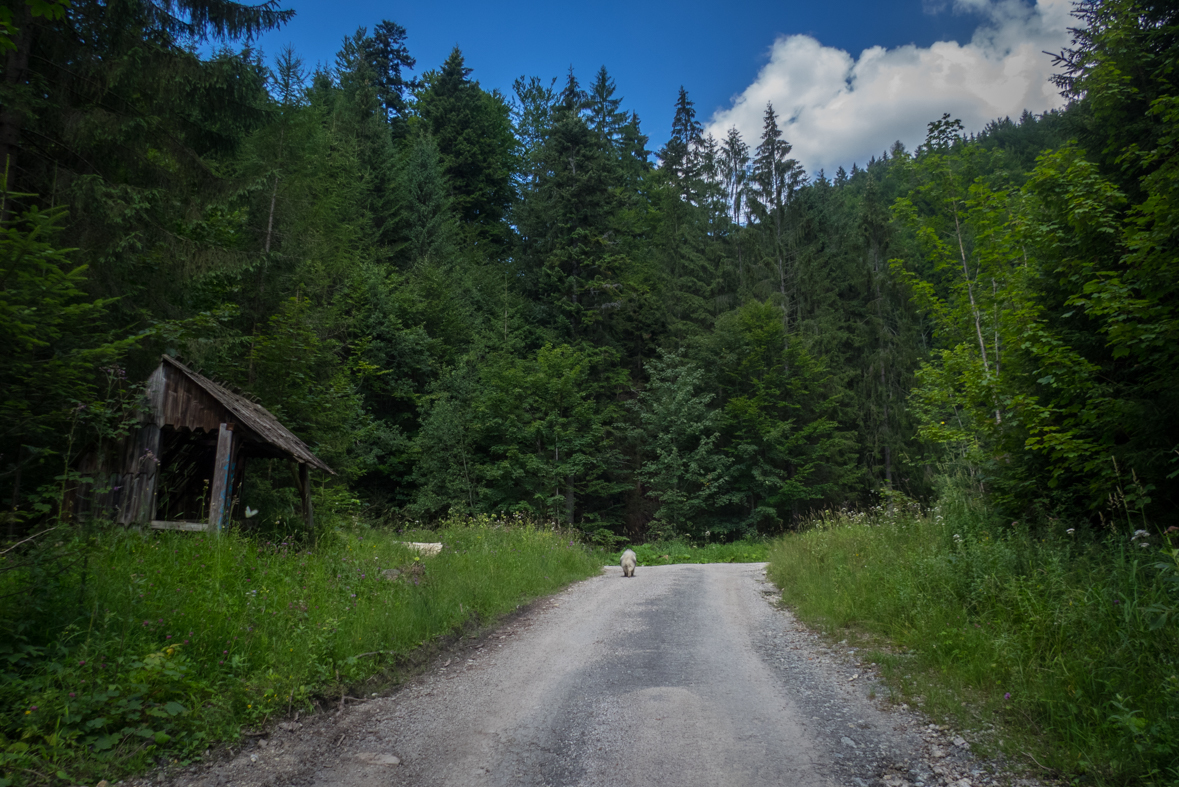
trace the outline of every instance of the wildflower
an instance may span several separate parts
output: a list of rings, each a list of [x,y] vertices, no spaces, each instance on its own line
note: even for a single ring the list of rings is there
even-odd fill
[[[1008,691],[1008,693],[1005,693],[1004,698],[1005,700],[1009,700],[1011,699],[1011,695]]]
[[[1065,532],[1069,535],[1073,535],[1075,531],[1075,528],[1069,528]]]
[[[80,666],[84,666],[86,663],[85,659],[78,662],[79,667]]]
[[[73,692],[71,692],[67,695],[71,698],[75,698],[76,694]]]

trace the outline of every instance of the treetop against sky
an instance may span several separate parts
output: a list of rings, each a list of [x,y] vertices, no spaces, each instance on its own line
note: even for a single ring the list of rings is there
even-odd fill
[[[719,138],[735,124],[747,140],[757,140],[766,102],[773,101],[797,157],[809,173],[864,162],[901,139],[910,149],[924,138],[926,124],[946,111],[963,120],[968,131],[979,131],[988,120],[1029,110],[1038,113],[1062,104],[1050,82],[1051,58],[1044,51],[1058,51],[1068,43],[1070,0],[845,0],[835,3],[753,1],[726,7],[698,0],[632,3],[618,0],[587,4],[453,2],[444,4],[393,4],[364,0],[341,4],[319,0],[292,0],[282,5],[298,12],[292,22],[258,41],[269,58],[290,43],[309,66],[331,63],[344,37],[387,18],[405,27],[418,73],[438,67],[457,44],[482,86],[511,95],[512,81],[521,75],[563,79],[570,66],[585,85],[603,64],[616,81],[625,109],[637,111],[655,150],[668,138],[678,87],[685,86],[707,128]]]

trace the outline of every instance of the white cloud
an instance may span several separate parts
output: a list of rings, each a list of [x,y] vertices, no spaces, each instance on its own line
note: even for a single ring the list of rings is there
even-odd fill
[[[1017,0],[954,0],[954,9],[983,14],[986,18],[967,45],[941,41],[928,47],[868,48],[855,60],[846,51],[827,47],[808,35],[781,37],[771,47],[770,58],[753,83],[734,99],[732,107],[717,111],[704,130],[720,139],[735,125],[752,149],[760,140],[766,103],[773,102],[785,138],[793,145],[793,155],[812,174],[824,167],[829,174],[841,165],[848,168],[888,149],[898,138],[911,150],[925,138],[927,124],[947,113],[962,120],[968,131],[980,131],[988,121],[1004,116],[1018,117],[1025,109],[1037,113],[1062,106],[1063,101],[1049,79],[1053,72],[1049,52],[1057,52],[1069,44],[1070,0],[1041,0],[1032,8]]]

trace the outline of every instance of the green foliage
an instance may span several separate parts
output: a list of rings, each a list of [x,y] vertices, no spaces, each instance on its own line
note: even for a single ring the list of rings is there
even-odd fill
[[[336,531],[369,510],[419,518],[519,513],[573,525],[600,547],[658,537],[723,540],[796,527],[815,510],[933,497],[937,473],[963,473],[1010,521],[1073,516],[1130,530],[1162,530],[1177,520],[1179,319],[1176,315],[1175,10],[1155,0],[1096,0],[1079,4],[1075,48],[1062,54],[1060,83],[1074,103],[1060,113],[997,120],[974,138],[946,115],[912,155],[899,144],[865,166],[807,178],[769,105],[760,140],[705,137],[686,89],[680,89],[658,169],[649,162],[648,140],[604,66],[585,90],[571,71],[563,81],[520,78],[513,102],[479,87],[459,50],[415,81],[407,31],[390,19],[346,37],[334,62],[309,75],[289,48],[268,69],[251,50],[197,53],[184,40],[245,39],[290,17],[274,4],[36,2],[0,12],[0,40],[15,68],[0,85],[0,137],[18,193],[2,200],[3,477],[23,506],[9,531],[27,530],[54,511],[73,478],[68,455],[88,434],[118,435],[135,404],[136,386],[164,352],[182,355],[212,377],[252,393],[340,473],[315,484],[319,546],[339,550]],[[284,470],[256,461],[245,473],[254,534],[296,550],[310,535],[291,525],[299,506]],[[152,663],[177,665],[119,685],[124,697],[162,680],[191,698],[213,685],[184,648]],[[1159,747],[1136,690],[1106,704],[1131,749]],[[22,676],[63,656],[52,650],[20,652]],[[161,649],[143,640],[118,663],[132,672]],[[1158,627],[1171,626],[1174,604],[1158,595],[1146,608]],[[28,585],[56,595],[52,571],[39,569]],[[968,637],[943,620],[946,643]],[[987,524],[993,543],[1015,537]]]
[[[738,540],[725,543],[714,542],[697,544],[681,540],[657,540],[630,547],[636,552],[639,566],[647,566],[681,564],[728,563],[750,563],[763,562],[768,559],[769,542],[761,540]],[[621,551],[617,557],[621,559]]]
[[[403,221],[404,248],[402,254],[411,266],[447,262],[457,253],[458,230],[457,221],[452,212],[437,146],[427,132],[415,130],[404,158],[398,180],[400,188],[398,199]]]
[[[511,179],[516,143],[513,138],[509,104],[498,92],[488,93],[469,77],[472,70],[466,66],[461,51],[456,47],[439,70],[425,73],[414,107],[438,145],[445,173],[451,185],[455,210],[465,223],[476,228],[479,238],[502,244],[509,235],[501,223],[511,203]]]
[[[634,300],[633,280],[625,274],[632,264],[626,239],[632,231],[626,211],[629,196],[620,189],[624,176],[618,154],[603,131],[591,127],[582,115],[583,102],[574,81],[560,104],[556,106],[542,143],[531,152],[532,168],[527,197],[517,212],[526,271],[533,292],[529,293],[544,310],[544,323],[559,340],[571,342],[591,341],[599,345],[618,346],[617,322]]]
[[[927,142],[904,167],[914,189],[896,202],[894,214],[913,236],[915,252],[907,263],[894,260],[894,268],[935,327],[936,355],[922,370],[914,398],[924,437],[947,445],[983,477],[1007,511],[1018,516],[1036,508],[1065,510],[1097,520],[1109,517],[1112,500],[1133,484],[1148,515],[1165,527],[1175,520],[1169,481],[1176,473],[1179,424],[1174,420],[1176,319],[1173,302],[1174,260],[1167,252],[1175,236],[1171,144],[1176,113],[1170,111],[1168,66],[1179,52],[1173,40],[1141,26],[1161,10],[1133,3],[1084,4],[1078,13],[1092,25],[1080,35],[1063,82],[1084,99],[1073,112],[1084,122],[1090,113],[1106,122],[1108,133],[1091,128],[1081,137],[1097,145],[1096,155],[1071,142],[1044,154],[1018,190],[1008,180],[1003,153],[965,140],[948,116],[932,124]],[[1122,66],[1128,51],[1136,51],[1161,80],[1140,88],[1154,96],[1147,105]],[[1146,40],[1164,48],[1146,54]]]
[[[33,206],[0,228],[0,378],[5,381],[0,403],[0,456],[4,457],[5,473],[13,478],[13,509],[19,507],[22,468],[33,462],[24,480],[26,488],[34,489],[59,473],[45,474],[44,460],[62,451],[68,464],[72,438],[80,445],[94,435],[76,430],[79,420],[91,422],[99,431],[119,428],[103,400],[101,366],[116,379],[125,373],[116,364],[135,344],[139,337],[117,339],[105,330],[104,317],[113,299],[96,299],[86,293],[87,266],[72,262],[70,250],[57,248],[55,238],[64,217],[64,209],[42,211]],[[0,196],[4,200],[32,195],[14,195],[4,191]],[[53,463],[59,472],[64,463]]]
[[[715,521],[715,511],[736,500],[730,489],[730,468],[733,461],[718,450],[720,411],[708,407],[714,395],[700,391],[704,373],[697,365],[676,355],[666,353],[648,363],[646,369],[651,382],[634,403],[638,425],[631,438],[640,445],[641,464],[637,476],[658,505],[651,528],[652,534],[662,538],[683,537],[701,539],[709,525]]]
[[[358,385],[365,376],[379,372],[360,358],[341,359],[336,343],[322,338],[313,321],[315,317],[308,301],[292,298],[253,338],[249,361],[258,381],[254,387],[262,402],[278,417],[299,433],[305,435],[310,445],[337,471],[354,476],[368,470],[364,447],[371,443],[376,426],[363,410]]]
[[[616,463],[611,446],[617,410],[606,399],[612,388],[610,376],[599,373],[611,360],[608,353],[588,349],[579,351],[566,345],[544,346],[531,358],[487,357],[476,372],[468,365],[451,373],[437,392],[417,440],[422,459],[417,469],[423,486],[414,509],[426,514],[438,511],[494,513],[524,511],[547,520],[582,523],[585,509],[579,509],[578,499],[606,496],[613,490],[607,471]]]
[[[867,643],[898,695],[934,714],[955,716],[967,726],[994,720],[1012,751],[1032,751],[1044,765],[1110,783],[1171,783],[1175,778],[1175,735],[1179,727],[1179,688],[1173,676],[1177,653],[1173,613],[1177,601],[1172,547],[1166,546],[1163,564],[1156,557],[1160,538],[1114,535],[1092,539],[1058,521],[1042,528],[1008,527],[960,484],[944,487],[940,505],[928,513],[898,504],[826,516],[804,533],[787,537],[771,547],[769,575],[802,618],[845,636],[856,632],[885,638]]]
[[[718,321],[714,344],[718,367],[717,380],[726,400],[724,407],[726,442],[725,449],[734,461],[734,490],[739,492],[742,512],[748,512],[738,526],[741,530],[779,530],[785,521],[793,522],[807,501],[820,500],[839,487],[846,469],[847,435],[839,433],[829,416],[834,402],[827,398],[824,368],[797,343],[791,344],[782,322],[780,310],[771,304],[752,301]]]
[[[42,602],[31,611],[17,571],[0,574],[0,656],[3,660],[0,754],[6,776],[19,774],[18,783],[42,783],[60,769],[84,781],[118,777],[162,754],[189,761],[215,741],[238,738],[241,729],[297,707],[307,710],[319,695],[338,696],[342,687],[380,676],[399,655],[474,622],[487,623],[527,600],[600,571],[600,560],[560,531],[535,528],[524,519],[448,521],[431,531],[345,530],[313,552],[289,542],[184,534],[103,533],[101,539],[82,545],[86,568],[59,566],[60,586],[38,590]],[[423,559],[401,541],[442,541],[442,554]],[[381,571],[402,569],[401,579],[389,581]]]

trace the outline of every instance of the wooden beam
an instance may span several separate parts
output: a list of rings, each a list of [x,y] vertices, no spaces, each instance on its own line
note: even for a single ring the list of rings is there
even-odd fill
[[[227,522],[232,492],[233,462],[233,435],[234,423],[221,423],[219,431],[210,500],[208,528],[211,532],[220,533]]]
[[[309,473],[309,466],[305,463],[299,463],[299,489],[302,498],[303,514],[310,535],[314,544],[314,520]]]
[[[154,519],[156,512],[156,497],[161,448],[161,433],[158,425],[148,422],[141,425],[136,431],[124,438],[120,452],[120,475],[116,484],[120,487],[118,496],[119,508],[118,521],[123,524],[141,524]]]
[[[161,530],[174,530],[196,532],[202,532],[209,531],[210,528],[208,522],[188,521],[151,520],[150,525],[151,528]]]

